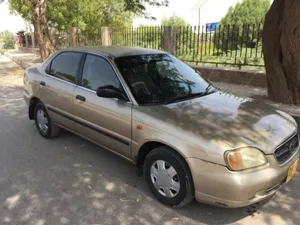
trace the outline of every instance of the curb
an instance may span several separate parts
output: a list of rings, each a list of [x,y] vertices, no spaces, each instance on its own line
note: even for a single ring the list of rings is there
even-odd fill
[[[25,60],[20,57],[13,56],[13,54],[8,53],[10,52],[5,52],[4,55],[9,58],[17,64],[22,68],[26,70],[28,68],[35,65],[39,65],[37,64],[28,62],[28,60]]]

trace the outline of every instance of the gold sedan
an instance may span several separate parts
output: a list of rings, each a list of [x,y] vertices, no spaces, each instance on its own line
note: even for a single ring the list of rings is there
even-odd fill
[[[279,188],[290,180],[296,172],[299,156],[299,137],[295,120],[290,116],[263,103],[247,98],[243,98],[221,91],[214,87],[196,71],[173,56],[165,52],[139,48],[104,47],[97,49],[83,48],[65,49],[54,54],[41,65],[27,69],[24,76],[24,98],[29,107],[29,118],[35,121],[39,133],[46,138],[54,138],[62,128],[78,135],[134,163],[139,171],[144,173],[146,180],[153,195],[164,204],[179,207],[186,205],[195,197],[198,201],[223,207],[241,207],[258,202],[274,194]]]

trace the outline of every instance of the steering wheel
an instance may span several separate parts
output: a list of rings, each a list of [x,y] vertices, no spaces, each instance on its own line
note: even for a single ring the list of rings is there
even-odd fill
[[[141,81],[137,81],[139,82],[134,82],[132,85],[132,87],[135,91],[137,93],[139,89],[143,88],[142,87],[148,91],[149,93],[149,91],[145,83]]]

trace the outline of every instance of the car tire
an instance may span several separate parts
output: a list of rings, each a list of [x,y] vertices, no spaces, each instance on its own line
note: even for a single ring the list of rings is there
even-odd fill
[[[53,122],[50,117],[46,108],[43,104],[43,103],[40,102],[36,104],[34,110],[34,116],[35,122],[37,129],[42,137],[50,139],[55,137],[59,135],[60,131],[60,128],[56,125]]]
[[[191,202],[194,198],[194,188],[192,176],[189,168],[185,160],[175,151],[165,146],[164,146],[153,149],[148,155],[147,154],[144,165],[145,178],[150,190],[157,199],[164,204],[178,208],[182,207],[186,205]],[[159,167],[165,167],[162,169]],[[162,172],[157,172],[160,170]],[[173,175],[176,173],[175,177]]]

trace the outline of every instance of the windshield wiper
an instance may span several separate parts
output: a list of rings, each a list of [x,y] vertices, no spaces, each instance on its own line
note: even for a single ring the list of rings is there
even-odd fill
[[[209,84],[206,88],[203,94],[204,95],[206,95],[217,91],[219,89],[217,88],[211,84]]]
[[[204,95],[206,95],[213,86],[210,84],[206,87],[206,88],[204,92]]]
[[[196,97],[201,97],[214,92],[215,89],[216,91],[216,88],[210,84],[206,87],[206,88],[204,92],[195,93],[187,94],[189,95],[180,96],[176,96],[172,98],[167,100],[163,103],[168,104],[181,100],[188,99]],[[210,93],[210,91],[213,87],[213,89]]]
[[[181,96],[176,96],[164,102],[165,104],[169,104],[180,100],[188,99],[196,97],[200,97],[204,95],[205,95],[206,90],[205,92],[193,93],[187,95]]]

